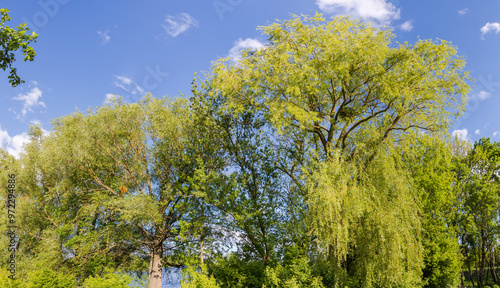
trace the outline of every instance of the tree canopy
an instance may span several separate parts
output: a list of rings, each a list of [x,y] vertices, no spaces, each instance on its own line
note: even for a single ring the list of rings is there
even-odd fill
[[[499,144],[484,138],[471,146],[450,137],[447,132],[455,117],[463,113],[469,88],[464,59],[450,43],[443,40],[420,40],[413,44],[395,42],[392,30],[380,29],[347,17],[335,17],[327,21],[320,15],[298,16],[260,28],[267,41],[261,49],[244,51],[238,60],[226,58],[214,62],[210,71],[193,80],[190,98],[156,98],[149,94],[137,103],[127,103],[118,97],[113,103],[54,119],[51,133],[43,136],[39,127],[31,127],[31,139],[19,161],[0,152],[2,188],[10,172],[17,175],[20,267],[18,284],[48,282],[54,279],[80,287],[122,287],[133,277],[147,277],[149,287],[161,287],[161,270],[166,267],[183,268],[181,287],[453,287],[476,283],[481,287],[499,283],[495,261],[498,251]]]

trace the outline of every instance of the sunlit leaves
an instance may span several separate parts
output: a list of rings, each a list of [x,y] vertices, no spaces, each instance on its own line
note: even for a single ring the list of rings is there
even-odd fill
[[[11,65],[16,61],[14,52],[21,50],[24,57],[24,61],[33,61],[36,54],[33,47],[29,46],[32,42],[36,42],[38,35],[33,32],[30,34],[26,24],[22,24],[14,28],[6,26],[6,22],[10,21],[9,10],[7,9],[0,9],[1,18],[0,27],[0,68],[5,71],[8,67],[10,71],[9,77],[9,83],[14,87],[25,82],[17,74],[17,69]]]

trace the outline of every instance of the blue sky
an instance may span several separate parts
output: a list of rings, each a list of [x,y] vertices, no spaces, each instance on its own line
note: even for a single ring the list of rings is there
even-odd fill
[[[467,112],[449,131],[472,142],[484,136],[500,142],[500,0],[473,1],[469,0],[272,0],[208,0],[174,1],[144,0],[140,1],[120,0],[97,1],[57,0],[24,1],[2,0],[0,5],[11,10],[11,26],[24,22],[39,35],[35,48],[37,55],[34,62],[24,63],[19,55],[17,64],[19,76],[27,82],[15,88],[9,86],[6,72],[0,72],[0,146],[17,156],[31,124],[40,123],[45,130],[50,131],[52,118],[70,114],[77,108],[84,111],[89,107],[102,106],[111,95],[121,95],[128,102],[135,102],[147,91],[158,97],[189,95],[191,82],[195,72],[208,71],[212,61],[229,56],[236,57],[239,49],[261,47],[266,41],[256,27],[291,18],[292,14],[314,15],[317,11],[328,17],[340,14],[358,17],[373,24],[392,28],[397,36],[395,41],[413,43],[420,39],[442,39],[451,41],[466,58],[468,71],[475,80]]]

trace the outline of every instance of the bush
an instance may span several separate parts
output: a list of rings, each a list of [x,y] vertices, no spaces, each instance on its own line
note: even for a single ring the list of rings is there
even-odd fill
[[[105,270],[104,274],[100,277],[95,277],[91,276],[86,279],[83,284],[83,288],[128,288],[133,278],[123,273],[118,274],[113,272],[109,270]]]
[[[0,268],[0,287],[9,288],[24,288],[24,286],[22,282],[18,279],[14,278],[14,280],[10,279],[9,276],[10,275],[6,269],[7,268],[1,267]]]
[[[181,272],[182,273],[181,288],[220,288],[212,274],[210,277],[206,271],[206,266],[202,265],[200,269],[196,269],[191,266]]]
[[[314,276],[307,258],[304,256],[293,255],[298,257],[296,258],[287,260],[284,267],[279,263],[275,268],[267,267],[265,273],[265,278],[263,288],[279,288],[283,287],[290,288],[323,288],[325,287],[322,282],[322,278],[318,276]]]
[[[262,261],[256,260],[248,260],[236,253],[232,253],[228,258],[220,257],[209,264],[209,272],[216,278],[221,288],[261,288],[264,280],[266,267]]]
[[[56,273],[55,271],[47,269],[42,269],[29,273],[28,277],[29,281],[28,287],[31,288],[75,288],[75,280],[73,275],[60,273]]]

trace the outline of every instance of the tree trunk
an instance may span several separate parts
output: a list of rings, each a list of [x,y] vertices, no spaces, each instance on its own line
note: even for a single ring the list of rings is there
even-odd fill
[[[473,273],[472,275],[472,271],[470,263],[470,259],[471,258],[467,259],[468,269],[469,273],[469,277],[471,281],[472,285],[472,287],[475,287]]]
[[[496,271],[495,262],[495,258],[494,249],[491,249],[491,254],[490,252],[491,258],[491,271],[493,278],[495,284],[497,284],[499,280]]]
[[[148,288],[161,288],[162,286],[162,276],[161,278],[162,267],[161,258],[163,253],[163,249],[162,244],[164,243],[159,243],[161,244],[158,244],[154,247],[150,247],[151,253],[149,273],[149,283]]]
[[[478,281],[482,287],[483,285],[484,287],[484,271],[486,256],[486,251],[485,234],[483,228],[481,231],[481,243],[480,260],[479,265],[480,277],[480,281]]]

